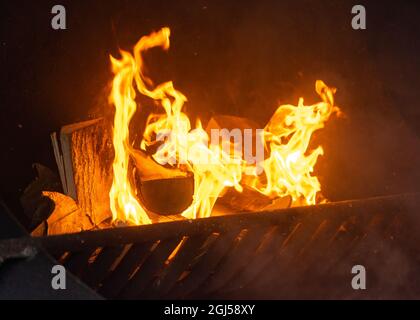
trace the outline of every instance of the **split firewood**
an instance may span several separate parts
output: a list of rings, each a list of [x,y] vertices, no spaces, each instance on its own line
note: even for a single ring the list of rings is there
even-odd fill
[[[109,129],[101,118],[65,126],[61,129],[59,139],[55,132],[51,135],[56,161],[58,166],[63,187],[64,193],[74,199],[79,207],[92,218],[93,224],[98,225],[111,217],[111,213],[109,203],[109,192],[112,182],[112,164],[114,152],[112,146],[112,137]]]
[[[130,180],[134,187],[139,200],[145,207],[149,211],[157,215],[174,215],[182,213],[192,202],[194,191],[194,179],[185,172],[175,168],[167,168],[157,163],[143,152],[139,150],[130,150],[130,155],[133,160],[134,168],[132,176]]]
[[[93,229],[95,226],[91,219],[76,203],[73,198],[57,192],[43,192],[43,195],[54,201],[54,209],[48,220],[47,218],[48,235],[53,235],[79,232]]]
[[[292,203],[292,197],[290,196],[284,196],[282,197],[278,197],[272,200],[272,203],[266,206],[262,209],[261,210],[267,211],[283,209],[291,207]]]
[[[39,237],[48,235],[48,225],[46,220],[42,222],[31,232],[31,236],[35,237]]]
[[[217,202],[217,209],[225,214],[227,213],[256,211],[280,209],[289,207],[291,203],[291,197],[281,197],[271,198],[264,195],[255,190],[245,186],[241,193],[229,188]],[[226,129],[234,136],[234,132],[231,130],[238,129],[241,134],[241,139],[242,145],[244,145],[245,134],[245,129],[252,129],[252,151],[255,156],[257,139],[262,137],[257,137],[256,132],[257,129],[263,129],[255,121],[241,117],[225,115],[216,115],[209,120],[205,131],[211,136],[211,129],[217,129],[221,130]],[[264,159],[264,149],[262,149],[261,158]],[[244,147],[242,146],[242,154],[245,155]],[[248,161],[251,159],[243,159]],[[243,177],[245,180],[247,177]]]
[[[219,198],[217,203],[222,206],[231,210],[232,213],[243,212],[252,212],[270,210],[282,209],[290,207],[292,201],[290,196],[283,197],[279,197],[271,198],[264,195],[257,191],[247,187],[244,187],[242,192],[238,192],[233,189],[228,189],[223,197]]]
[[[171,179],[174,178],[186,177],[187,173],[180,170],[176,168],[167,168],[161,165],[156,162],[149,156],[142,151],[130,148],[130,156],[133,161],[139,176],[142,181]]]

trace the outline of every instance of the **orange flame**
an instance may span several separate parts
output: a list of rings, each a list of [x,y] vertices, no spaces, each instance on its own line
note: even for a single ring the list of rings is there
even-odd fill
[[[256,165],[263,167],[263,175],[256,175],[249,179],[242,179],[250,167],[239,152],[229,152],[225,142],[218,144],[209,144],[209,138],[199,119],[193,130],[189,118],[182,110],[183,106],[187,99],[182,93],[175,89],[171,81],[154,86],[152,82],[144,73],[143,52],[153,47],[161,47],[166,51],[169,47],[170,28],[162,28],[161,30],[141,38],[135,46],[132,54],[121,50],[121,59],[111,58],[114,76],[110,100],[115,106],[113,137],[115,156],[113,164],[113,182],[110,192],[110,202],[114,220],[127,221],[136,224],[147,224],[151,222],[146,210],[135,196],[135,192],[129,182],[129,153],[132,148],[129,135],[129,123],[137,108],[136,91],[152,99],[163,108],[164,113],[149,115],[140,148],[144,150],[151,145],[161,142],[160,148],[153,154],[153,160],[162,165],[170,165],[192,173],[194,177],[194,192],[192,204],[181,214],[185,217],[190,218],[207,217],[211,215],[213,207],[217,199],[227,187],[232,187],[240,193],[245,185],[267,196],[291,196],[294,204],[316,204],[316,194],[320,191],[320,184],[317,177],[311,175],[319,155],[324,154],[321,146],[312,151],[307,151],[312,133],[321,128],[333,112],[338,112],[338,108],[334,106],[334,89],[328,87],[321,81],[316,81],[316,90],[323,101],[311,106],[304,106],[302,97],[297,106],[283,105],[279,107],[265,128],[263,137],[265,146],[269,153],[268,157]]]
[[[334,106],[334,88],[329,88],[322,80],[317,80],[315,87],[323,101],[311,106],[305,106],[301,97],[297,106],[289,105],[283,105],[278,108],[265,128],[265,143],[270,151],[270,157],[264,161],[263,166],[267,181],[265,185],[261,185],[257,179],[253,182],[252,186],[262,193],[268,195],[284,196],[291,195],[294,204],[310,205],[316,203],[316,195],[321,189],[318,178],[311,175],[319,155],[323,155],[323,148],[319,145],[315,150],[308,152],[308,147],[313,132],[324,127],[325,123],[333,112],[339,112],[339,108]]]

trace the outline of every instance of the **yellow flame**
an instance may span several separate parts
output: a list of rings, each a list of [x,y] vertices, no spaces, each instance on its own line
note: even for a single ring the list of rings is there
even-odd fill
[[[129,154],[128,150],[130,145],[129,132],[129,123],[136,110],[137,106],[135,100],[136,93],[133,86],[133,80],[137,85],[137,89],[142,93],[154,97],[155,93],[147,90],[145,83],[152,83],[149,79],[143,75],[141,52],[148,49],[159,45],[166,49],[169,47],[169,28],[163,28],[160,32],[154,33],[149,36],[141,38],[134,48],[134,58],[129,52],[121,51],[121,60],[111,57],[112,69],[115,75],[113,81],[110,99],[115,106],[115,111],[113,133],[113,141],[115,156],[113,163],[113,182],[110,192],[110,205],[114,220],[128,221],[135,224],[150,224],[151,222],[146,212],[136,198],[128,177],[129,159]]]
[[[316,204],[316,194],[320,191],[320,183],[312,173],[318,157],[324,152],[321,146],[308,153],[308,148],[311,136],[314,131],[322,128],[332,113],[339,110],[334,105],[334,89],[330,88],[318,79],[315,89],[323,101],[311,106],[304,106],[302,97],[297,106],[283,105],[279,107],[265,128],[263,137],[265,146],[269,153],[268,157],[258,164],[263,168],[265,174],[246,179],[242,179],[249,166],[239,153],[226,152],[226,144],[209,144],[209,138],[199,119],[193,130],[189,118],[182,110],[183,106],[187,99],[182,93],[175,89],[171,80],[153,87],[153,83],[144,73],[143,52],[153,47],[169,48],[169,27],[141,38],[135,46],[132,54],[121,50],[121,59],[111,58],[112,68],[115,75],[110,100],[115,106],[113,137],[115,156],[113,164],[113,182],[110,192],[111,208],[114,220],[128,221],[135,224],[143,224],[152,223],[146,212],[137,198],[129,180],[129,152],[130,148],[129,123],[137,108],[136,91],[152,99],[163,109],[163,113],[149,115],[140,148],[144,150],[149,146],[160,143],[159,147],[152,157],[158,164],[175,166],[181,170],[191,172],[194,178],[194,192],[192,204],[181,214],[185,217],[190,218],[207,217],[211,215],[215,202],[227,187],[233,187],[240,193],[245,185],[269,196],[291,196],[295,204]]]
[[[316,80],[315,89],[323,101],[311,106],[305,106],[302,98],[300,98],[297,106],[289,105],[282,105],[276,111],[265,128],[265,143],[270,151],[270,156],[264,160],[263,166],[266,178],[265,184],[256,179],[252,183],[253,187],[265,195],[285,196],[290,195],[294,204],[308,205],[316,203],[316,196],[321,188],[317,177],[311,175],[319,155],[323,155],[323,149],[320,145],[313,151],[307,152],[313,132],[324,127],[324,123],[328,120],[331,114],[340,110],[334,106],[334,88],[329,88],[322,80]]]

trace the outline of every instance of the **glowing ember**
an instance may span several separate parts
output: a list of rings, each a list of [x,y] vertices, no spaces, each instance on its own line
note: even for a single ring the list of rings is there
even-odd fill
[[[142,37],[134,47],[133,54],[121,50],[121,59],[110,58],[115,75],[110,100],[115,106],[113,137],[115,156],[113,164],[113,182],[110,192],[110,202],[114,220],[121,220],[136,224],[151,224],[147,211],[139,201],[129,179],[129,168],[130,154],[134,148],[131,144],[129,133],[129,123],[138,106],[135,100],[137,92],[154,100],[162,109],[162,113],[149,115],[140,147],[143,151],[154,144],[159,146],[152,157],[158,164],[191,173],[194,178],[194,192],[192,204],[181,214],[186,218],[210,217],[216,201],[226,188],[232,188],[241,193],[244,187],[251,188],[269,197],[292,196],[293,205],[307,205],[316,203],[316,197],[321,188],[317,177],[311,175],[319,155],[324,154],[321,146],[311,151],[307,151],[313,131],[321,129],[332,113],[340,111],[334,104],[335,89],[330,88],[321,81],[316,81],[316,91],[323,101],[311,106],[304,106],[302,97],[297,106],[283,105],[279,107],[261,134],[256,136],[268,152],[267,156],[252,163],[239,150],[236,144],[223,140],[214,144],[212,132],[211,140],[199,121],[193,130],[188,116],[182,112],[183,105],[187,100],[183,94],[175,89],[171,81],[154,86],[151,80],[145,76],[142,53],[153,47],[169,48],[170,28],[163,28],[158,32]]]

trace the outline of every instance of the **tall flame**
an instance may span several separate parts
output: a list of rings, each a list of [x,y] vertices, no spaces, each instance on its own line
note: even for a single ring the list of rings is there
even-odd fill
[[[115,106],[115,111],[113,133],[113,141],[115,156],[113,163],[113,182],[110,192],[110,205],[114,220],[118,219],[131,222],[135,224],[149,224],[151,221],[143,207],[140,205],[130,184],[128,175],[129,173],[129,151],[130,146],[129,129],[129,123],[136,110],[137,106],[135,100],[136,92],[133,86],[133,81],[135,81],[138,91],[155,99],[158,99],[160,91],[156,92],[150,91],[146,88],[146,84],[151,84],[151,80],[144,76],[142,68],[143,64],[141,52],[156,46],[161,46],[165,49],[169,49],[169,36],[170,32],[168,28],[164,28],[157,33],[153,33],[149,36],[141,38],[134,48],[134,57],[128,52],[121,50],[121,60],[116,59],[111,56],[112,69],[115,75],[113,81],[110,99]]]
[[[320,80],[316,80],[315,89],[323,101],[311,106],[305,106],[302,98],[300,98],[297,106],[289,105],[282,105],[276,111],[265,128],[265,143],[270,151],[270,156],[264,161],[263,166],[266,177],[266,184],[262,185],[255,179],[252,185],[263,194],[281,196],[291,195],[294,204],[308,205],[316,203],[316,196],[321,188],[317,177],[311,175],[319,155],[323,155],[323,149],[320,145],[313,151],[307,152],[313,132],[324,127],[325,123],[333,112],[339,112],[339,108],[334,106],[334,97],[335,89],[327,86]]]
[[[309,143],[313,132],[323,127],[332,113],[340,111],[333,105],[335,89],[327,87],[320,79],[316,83],[316,90],[323,101],[311,106],[304,106],[302,97],[297,106],[289,105],[280,106],[264,129],[263,142],[269,154],[262,162],[255,165],[262,166],[264,174],[254,176],[244,180],[243,175],[248,173],[249,166],[240,153],[228,151],[233,148],[224,142],[217,144],[209,143],[209,136],[198,120],[193,130],[189,118],[182,110],[183,106],[187,99],[182,93],[175,89],[171,81],[154,86],[152,81],[145,75],[142,53],[153,47],[161,47],[166,51],[169,47],[170,28],[162,28],[161,30],[141,38],[135,46],[132,54],[121,50],[121,59],[111,58],[112,68],[115,73],[110,100],[115,106],[113,137],[115,155],[113,166],[113,182],[110,192],[110,202],[114,220],[128,221],[135,224],[146,224],[151,223],[149,216],[135,195],[135,191],[129,181],[129,155],[132,148],[129,133],[129,123],[137,108],[136,91],[154,100],[162,109],[163,113],[149,115],[139,148],[145,150],[150,146],[160,142],[159,147],[152,157],[160,165],[169,165],[192,173],[194,178],[194,192],[192,204],[181,214],[186,218],[209,217],[217,199],[227,187],[232,187],[240,193],[244,186],[254,189],[267,196],[291,196],[295,205],[316,204],[316,194],[320,191],[320,184],[317,177],[311,175],[318,156],[324,154],[321,146],[312,151],[308,152]]]

